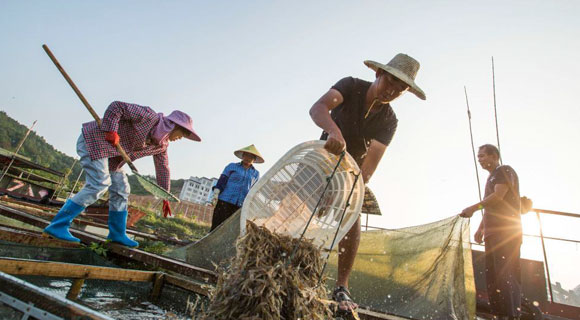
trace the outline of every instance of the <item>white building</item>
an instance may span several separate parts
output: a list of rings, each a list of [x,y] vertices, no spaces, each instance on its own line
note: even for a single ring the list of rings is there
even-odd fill
[[[191,177],[185,181],[179,196],[180,200],[183,200],[202,204],[206,204],[210,202],[213,196],[212,187],[216,185],[218,180],[217,178],[195,177]]]

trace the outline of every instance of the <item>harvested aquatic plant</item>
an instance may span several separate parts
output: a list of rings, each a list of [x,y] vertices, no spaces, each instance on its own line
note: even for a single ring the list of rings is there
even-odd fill
[[[324,282],[319,283],[324,262],[321,256],[320,248],[313,245],[311,241],[294,239],[288,236],[281,236],[271,232],[267,229],[248,222],[246,235],[239,239],[236,244],[237,254],[231,261],[229,267],[221,268],[216,287],[212,295],[210,305],[203,319],[264,319],[323,319],[332,318],[332,313],[325,299],[328,295]],[[296,251],[290,258],[295,245],[299,245]]]

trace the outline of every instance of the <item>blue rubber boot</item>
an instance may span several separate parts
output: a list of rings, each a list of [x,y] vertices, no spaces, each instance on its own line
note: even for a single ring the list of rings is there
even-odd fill
[[[75,217],[76,217],[86,208],[77,204],[71,200],[67,200],[58,212],[49,225],[45,228],[43,232],[48,235],[59,240],[71,242],[75,242],[79,243],[81,240],[77,238],[72,235],[69,230],[70,225]]]
[[[128,212],[126,211],[109,211],[108,221],[109,229],[109,234],[107,238],[113,242],[129,247],[133,248],[139,246],[139,243],[129,238],[126,233],[126,224]]]

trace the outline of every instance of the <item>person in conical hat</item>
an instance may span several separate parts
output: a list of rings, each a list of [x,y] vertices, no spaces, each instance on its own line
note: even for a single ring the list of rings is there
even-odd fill
[[[369,181],[378,165],[393,137],[396,130],[398,121],[390,103],[408,91],[412,93],[420,99],[425,100],[426,96],[422,89],[414,82],[419,68],[419,62],[408,55],[399,53],[386,64],[368,60],[364,61],[365,65],[375,71],[375,80],[371,82],[351,77],[345,77],[332,86],[310,109],[310,115],[315,124],[324,130],[320,140],[326,140],[325,148],[331,153],[336,154],[346,151],[353,157],[361,169],[365,184]],[[338,275],[333,297],[339,304],[339,310],[346,311],[359,307],[352,301],[348,288],[348,279],[353,266],[360,239],[360,218],[339,244]]]
[[[215,207],[213,212],[212,223],[210,231],[211,232],[232,215],[241,207],[250,189],[258,180],[260,175],[258,170],[252,165],[255,163],[263,163],[264,159],[255,146],[253,144],[246,147],[234,151],[234,155],[242,160],[228,164],[223,171],[216,185],[212,188],[213,192],[213,203]]]

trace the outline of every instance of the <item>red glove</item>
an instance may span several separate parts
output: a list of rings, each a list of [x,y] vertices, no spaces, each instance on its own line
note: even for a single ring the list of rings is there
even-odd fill
[[[120,138],[117,132],[111,131],[107,131],[109,132],[105,132],[105,140],[111,144],[111,145],[115,146],[119,144]]]
[[[163,200],[163,209],[162,207],[164,217],[167,218],[167,216],[171,216],[172,214],[171,208],[168,200]]]

